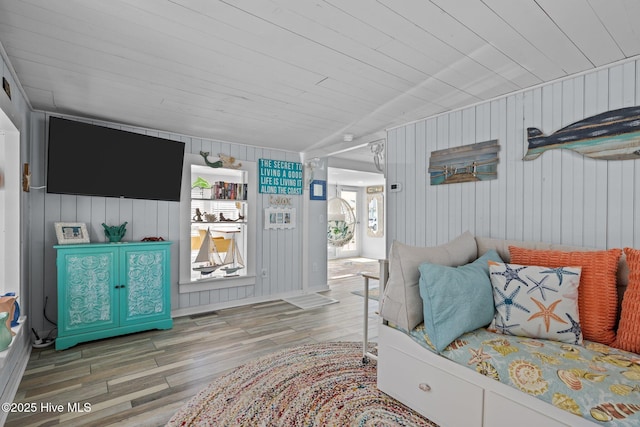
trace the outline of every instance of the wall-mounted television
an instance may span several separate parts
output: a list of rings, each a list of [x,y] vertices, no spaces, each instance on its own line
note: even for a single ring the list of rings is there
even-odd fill
[[[49,125],[47,179],[46,187],[48,193],[175,201],[179,201],[182,178],[183,161],[185,144],[181,142],[130,132],[50,116]]]

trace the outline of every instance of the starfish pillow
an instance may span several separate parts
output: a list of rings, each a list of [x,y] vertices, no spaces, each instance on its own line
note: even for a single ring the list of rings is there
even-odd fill
[[[581,271],[581,267],[562,267],[554,268],[538,266],[527,266],[489,261],[489,268],[496,313],[489,329],[504,334],[547,339],[581,345],[583,340],[579,317],[578,300],[578,289]]]

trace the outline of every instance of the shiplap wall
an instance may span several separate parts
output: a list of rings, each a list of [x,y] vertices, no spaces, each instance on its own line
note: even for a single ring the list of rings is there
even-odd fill
[[[32,325],[38,330],[48,330],[53,326],[43,317],[44,303],[48,297],[47,316],[54,321],[57,317],[57,309],[55,251],[53,247],[57,242],[53,224],[59,221],[86,222],[92,241],[106,241],[101,223],[116,224],[128,221],[126,239],[136,241],[148,236],[160,236],[175,243],[171,246],[171,296],[172,310],[207,311],[211,308],[242,304],[247,299],[257,300],[294,293],[302,289],[301,271],[302,257],[301,226],[291,230],[264,230],[262,210],[269,205],[269,195],[257,194],[257,206],[249,207],[256,210],[256,254],[247,255],[256,257],[256,284],[180,294],[178,290],[180,221],[189,219],[179,218],[180,202],[155,201],[51,194],[41,190],[32,192],[30,237],[32,249],[31,270],[31,299]],[[261,158],[291,161],[301,161],[298,153],[259,148],[238,144],[203,139],[98,121],[81,120],[85,122],[185,142],[185,153],[198,154],[201,150],[209,152],[214,159],[219,152],[236,157],[240,163],[244,160],[256,162]],[[33,185],[45,185],[46,144],[49,114],[34,112],[32,122],[32,143]],[[293,196],[293,207],[302,212],[302,196]],[[267,269],[267,278],[262,278],[260,273],[263,269]],[[149,158],[139,161],[154,161],[151,153]]]
[[[468,230],[477,235],[490,237],[540,241],[600,248],[640,246],[640,195],[640,160],[608,161],[590,159],[568,150],[550,150],[534,161],[521,161],[527,146],[525,131],[527,127],[537,127],[548,134],[581,119],[609,110],[640,104],[640,61],[629,61],[604,69],[548,84],[464,109],[406,125],[389,131],[387,150],[387,185],[401,182],[403,189],[399,192],[388,192],[388,246],[395,239],[410,245],[427,246],[444,243]],[[501,148],[497,180],[434,186],[429,185],[428,172],[429,156],[432,151],[490,140],[498,139]]]

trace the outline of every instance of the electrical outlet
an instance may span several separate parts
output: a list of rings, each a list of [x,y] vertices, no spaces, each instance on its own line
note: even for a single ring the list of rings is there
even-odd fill
[[[264,269],[264,267],[261,271],[261,276],[262,278],[266,278],[268,277],[268,273],[267,269]]]
[[[392,183],[391,185],[390,183],[389,190],[391,192],[398,192],[402,191],[402,183]]]

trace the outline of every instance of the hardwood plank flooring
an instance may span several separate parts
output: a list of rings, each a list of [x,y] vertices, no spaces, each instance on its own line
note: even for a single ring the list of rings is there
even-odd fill
[[[356,274],[362,271],[376,272],[377,264],[337,260],[331,262],[330,277],[339,277],[329,281],[331,290],[323,294],[340,302],[311,310],[302,310],[283,301],[276,301],[226,309],[202,315],[175,318],[173,329],[165,331],[149,331],[82,344],[63,351],[34,348],[14,402],[35,403],[37,410],[31,413],[9,413],[7,427],[48,426],[163,426],[181,406],[209,383],[238,366],[260,356],[293,346],[328,341],[361,341],[363,336],[363,298],[351,292],[363,289],[363,279]],[[377,341],[377,301],[369,300],[369,341]],[[68,411],[68,404],[90,404],[90,412]],[[63,405],[63,411],[46,410],[47,405]]]

